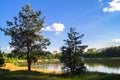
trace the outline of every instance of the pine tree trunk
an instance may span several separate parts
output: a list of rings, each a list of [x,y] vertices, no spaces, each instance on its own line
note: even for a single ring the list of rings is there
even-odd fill
[[[30,50],[28,46],[27,48],[28,50],[27,55],[27,59],[28,67],[28,71],[31,71],[31,63],[30,54]]]
[[[30,57],[28,52],[27,54],[27,59],[28,67],[28,71],[31,71],[31,62]]]

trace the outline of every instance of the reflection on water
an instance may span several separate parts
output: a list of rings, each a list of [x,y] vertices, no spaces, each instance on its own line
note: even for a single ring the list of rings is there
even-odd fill
[[[87,70],[89,71],[98,72],[111,73],[115,73],[120,74],[120,67],[118,68],[111,68],[103,65],[93,66],[89,66],[89,64],[86,64]]]
[[[102,59],[100,60],[86,60],[85,63],[88,71],[93,71],[93,72],[97,71],[98,72],[111,73],[115,73],[120,74],[120,59],[103,59],[105,60]]]
[[[102,59],[98,60],[85,60],[85,63],[89,65],[89,66],[93,66],[93,67],[101,65],[112,68],[119,68],[120,66],[120,59]]]
[[[54,63],[56,64],[52,63],[54,64],[48,63],[50,64],[35,64],[34,67],[39,68],[41,68],[45,70],[50,70],[57,71],[61,71],[61,69],[63,65],[59,63]]]
[[[89,71],[97,72],[96,71],[98,72],[111,73],[113,73],[120,74],[120,59],[106,59],[102,60],[85,60],[85,64],[87,68],[88,72]],[[62,69],[61,69],[63,66],[64,65],[59,62],[57,62],[53,63],[55,62],[47,63],[41,63],[37,62],[39,63],[34,63],[32,66],[40,69],[41,68],[45,70],[51,70],[58,71],[62,71]]]

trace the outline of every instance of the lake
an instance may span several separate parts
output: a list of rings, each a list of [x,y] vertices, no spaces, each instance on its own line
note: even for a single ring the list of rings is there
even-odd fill
[[[89,72],[90,71],[97,72],[110,73],[120,74],[120,59],[102,59],[98,60],[87,60],[86,59],[85,64]]]
[[[120,59],[102,59],[96,60],[97,59],[93,60],[85,60],[84,63],[85,61],[85,66],[86,66],[88,71],[95,72],[111,73],[120,74]],[[63,70],[61,69],[63,66],[64,65],[59,62],[49,62],[45,63],[47,62],[41,62],[43,63],[39,62],[38,62],[33,64],[32,63],[32,67],[34,67],[39,69],[43,68],[42,69],[46,70],[61,71]]]

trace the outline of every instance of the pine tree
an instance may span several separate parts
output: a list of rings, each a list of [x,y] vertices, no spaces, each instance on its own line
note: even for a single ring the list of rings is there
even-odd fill
[[[11,46],[15,48],[14,52],[23,53],[27,56],[28,70],[29,72],[31,69],[31,64],[33,60],[33,58],[31,57],[36,56],[31,54],[38,51],[42,51],[43,48],[47,48],[45,47],[48,46],[50,43],[49,39],[45,38],[41,35],[41,32],[40,32],[43,27],[44,22],[44,18],[46,17],[42,17],[41,19],[40,15],[41,17],[41,12],[39,11],[36,12],[32,9],[31,9],[29,4],[28,4],[24,7],[22,7],[22,11],[19,12],[19,16],[16,17],[15,15],[14,20],[13,22],[7,21],[7,25],[11,27],[10,28],[6,28],[2,29],[1,30],[5,32],[5,35],[7,35],[11,36],[11,40],[12,39],[10,43]]]
[[[5,61],[3,57],[3,54],[0,49],[0,67],[3,66],[5,66]]]
[[[75,32],[75,28],[70,28],[70,32],[68,34],[68,39],[64,40],[65,44],[66,45],[61,47],[62,56],[60,60],[61,60],[61,61],[64,65],[63,71],[64,70],[73,74],[77,74],[85,72],[86,68],[84,65],[84,64],[81,59],[81,55],[83,52],[83,50],[88,46],[83,46],[81,45],[82,41],[81,39],[84,35],[83,34],[81,35],[80,36],[78,32]]]

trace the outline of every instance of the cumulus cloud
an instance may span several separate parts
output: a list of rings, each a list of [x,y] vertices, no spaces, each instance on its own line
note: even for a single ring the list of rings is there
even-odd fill
[[[12,52],[10,51],[14,50],[14,48],[9,46],[8,47],[1,49],[5,52]]]
[[[65,27],[64,24],[58,23],[53,23],[52,25],[45,27],[47,28],[42,28],[42,30],[47,31],[53,31],[57,33],[55,34],[58,34],[63,31]]]
[[[120,39],[112,39],[113,42],[120,43]]]
[[[107,12],[111,12],[120,11],[120,0],[113,0],[107,4],[109,4],[109,6],[102,9],[104,10],[102,11]]]

